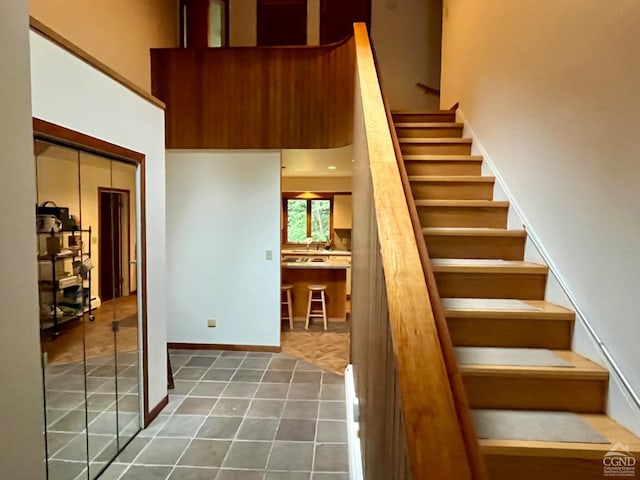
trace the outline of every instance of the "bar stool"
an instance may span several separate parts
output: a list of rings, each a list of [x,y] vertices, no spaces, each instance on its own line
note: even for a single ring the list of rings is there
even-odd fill
[[[292,301],[292,294],[293,284],[282,284],[281,287],[281,294],[284,293],[286,294],[284,301],[281,300],[281,305],[286,305],[286,312],[287,316],[282,316],[282,320],[289,320],[290,329],[293,329],[293,324]]]
[[[326,302],[325,295],[326,285],[315,285],[308,285],[309,295],[305,329],[308,330],[311,318],[322,318],[324,323],[324,329],[326,332],[327,328]],[[315,310],[312,309],[312,302],[321,302],[321,309]],[[314,293],[319,293],[320,297],[318,298],[314,298]]]

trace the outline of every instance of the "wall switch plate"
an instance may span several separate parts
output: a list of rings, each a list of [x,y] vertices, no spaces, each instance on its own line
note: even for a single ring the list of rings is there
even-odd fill
[[[273,251],[271,250],[267,250],[266,253],[266,260],[272,260],[273,256]]]
[[[214,319],[209,319],[207,323],[208,327],[216,327],[216,320]]]

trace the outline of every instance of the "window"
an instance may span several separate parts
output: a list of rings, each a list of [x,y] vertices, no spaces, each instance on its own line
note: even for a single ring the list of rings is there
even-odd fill
[[[284,200],[285,231],[284,234],[286,243],[306,243],[307,238],[311,238],[314,242],[324,242],[332,238],[332,202],[331,198],[309,199],[288,198]]]

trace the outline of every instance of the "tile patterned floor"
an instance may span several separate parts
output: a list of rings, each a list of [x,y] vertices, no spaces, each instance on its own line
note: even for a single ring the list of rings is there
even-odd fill
[[[170,403],[150,426],[139,434],[100,478],[107,480],[346,480],[348,468],[344,388],[344,378],[312,364],[280,353],[171,350],[171,356],[176,388],[170,393]]]
[[[89,358],[86,365],[86,398],[85,393],[85,363],[72,362],[65,364],[48,365],[45,370],[46,420],[47,428],[46,437],[48,456],[49,480],[87,479],[87,447],[91,463],[89,478],[94,478],[118,452],[119,445],[125,445],[139,429],[138,364],[137,352],[127,352],[118,354],[118,374],[116,378],[116,363],[114,355]]]

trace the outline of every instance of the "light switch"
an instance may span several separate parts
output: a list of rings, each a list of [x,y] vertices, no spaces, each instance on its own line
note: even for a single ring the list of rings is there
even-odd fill
[[[273,254],[272,250],[267,250],[266,253],[266,260],[272,260],[273,256]]]

